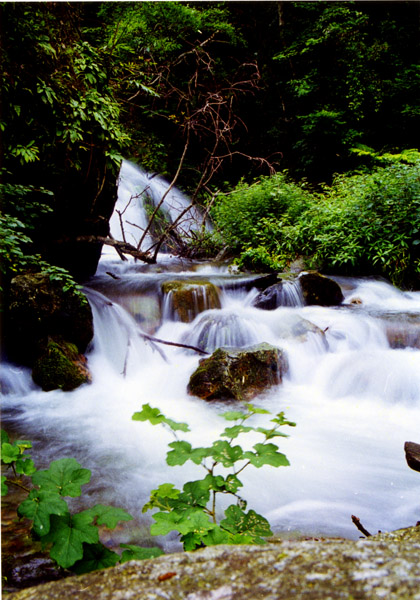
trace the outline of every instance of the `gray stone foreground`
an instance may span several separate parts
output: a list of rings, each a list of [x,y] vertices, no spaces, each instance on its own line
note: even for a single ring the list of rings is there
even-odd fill
[[[178,553],[144,561],[132,561],[120,566],[27,589],[9,595],[10,600],[239,600],[317,599],[322,600],[343,599],[347,600],[376,599],[420,600],[420,526],[358,540],[319,540],[274,542],[263,546],[216,546],[189,553]]]

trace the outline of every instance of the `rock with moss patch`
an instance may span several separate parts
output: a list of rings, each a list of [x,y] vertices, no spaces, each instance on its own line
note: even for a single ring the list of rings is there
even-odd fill
[[[221,308],[219,293],[219,289],[213,284],[207,281],[177,281],[167,281],[162,284],[162,291],[165,296],[165,301],[166,311],[173,319],[185,322],[191,322],[200,313],[208,309]]]
[[[188,386],[188,393],[208,400],[233,398],[237,400],[248,400],[269,387],[281,383],[284,374],[288,368],[288,363],[284,352],[280,349],[265,343],[239,349],[231,348],[218,348],[209,358],[200,360],[199,366],[191,376]]]
[[[43,273],[30,273],[18,276],[12,280],[11,284],[9,305],[7,318],[6,347],[9,358],[18,363],[32,365],[38,355],[40,346],[49,336],[58,337],[76,345],[78,351],[84,353],[93,335],[93,319],[90,305],[84,296],[72,290],[63,291],[61,282],[55,281],[50,281],[49,276]]]
[[[316,272],[303,272],[298,276],[297,280],[300,284],[306,305],[336,306],[342,303],[344,297],[340,286],[333,280]]]
[[[87,365],[86,358],[78,352],[76,345],[70,343],[62,340],[57,340],[49,339],[43,349],[40,353],[33,366],[32,375],[34,382],[38,385],[45,391],[50,391],[56,389],[61,389],[64,391],[71,391],[83,384],[91,382],[91,377]]]
[[[115,567],[30,588],[7,596],[12,600],[60,600],[67,597],[82,600],[139,600],[164,598],[168,600],[288,600],[292,598],[310,600],[389,600],[413,600],[419,598],[420,582],[420,526],[355,541],[342,539],[308,539],[300,541],[276,541],[260,546],[212,546],[192,552],[175,553],[143,561],[132,561]]]

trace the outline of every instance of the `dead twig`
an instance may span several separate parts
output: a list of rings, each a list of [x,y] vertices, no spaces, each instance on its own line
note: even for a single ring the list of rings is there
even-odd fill
[[[354,523],[358,530],[362,532],[366,537],[370,537],[372,534],[367,531],[361,523],[359,518],[353,515],[351,517],[353,523]]]

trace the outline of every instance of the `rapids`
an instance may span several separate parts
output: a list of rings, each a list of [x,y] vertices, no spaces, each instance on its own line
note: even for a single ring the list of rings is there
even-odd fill
[[[99,501],[124,507],[139,520],[123,529],[119,541],[148,542],[149,513],[141,517],[141,509],[152,489],[163,482],[179,484],[202,475],[197,466],[167,467],[164,457],[172,435],[162,428],[130,420],[144,402],[157,407],[169,417],[189,423],[192,432],[182,437],[197,445],[214,440],[225,424],[218,414],[236,403],[209,403],[186,394],[187,383],[200,358],[195,352],[146,341],[141,335],[149,326],[125,310],[141,297],[156,299],[162,280],[206,278],[220,287],[222,308],[201,312],[191,324],[152,315],[151,327],[156,338],[196,345],[204,323],[211,324],[210,349],[226,342],[241,345],[265,341],[286,349],[291,369],[283,383],[256,398],[254,403],[275,412],[283,411],[297,424],[278,445],[290,460],[291,467],[246,469],[241,476],[248,505],[267,517],[276,533],[355,537],[359,535],[350,518],[354,513],[371,532],[390,530],[414,524],[420,519],[420,476],[406,466],[403,447],[405,441],[420,441],[420,350],[413,347],[391,347],[386,334],[391,313],[394,319],[410,316],[418,325],[420,314],[420,293],[404,293],[382,281],[337,278],[346,297],[343,306],[336,308],[296,305],[265,311],[251,306],[258,291],[249,286],[250,277],[230,274],[226,268],[167,259],[154,268],[105,257],[86,291],[94,313],[95,336],[87,357],[94,381],[72,392],[41,392],[31,381],[29,372],[16,365],[3,365],[3,425],[33,441],[38,464],[46,465],[55,458],[73,456],[94,472],[85,503]],[[300,317],[320,328],[325,334],[310,331],[303,341],[284,336],[284,326]],[[176,548],[176,537],[159,542],[168,549]]]
[[[267,311],[252,306],[258,291],[253,286],[254,277],[232,273],[227,265],[193,263],[162,254],[156,266],[120,261],[114,250],[105,249],[97,271],[85,289],[94,314],[94,338],[87,355],[93,382],[72,392],[44,392],[36,387],[27,368],[3,363],[1,377],[3,426],[16,435],[34,442],[34,456],[39,469],[58,457],[74,457],[92,472],[92,480],[77,506],[100,502],[124,507],[137,519],[112,534],[112,542],[150,543],[150,513],[140,513],[152,489],[165,482],[182,483],[205,475],[199,466],[167,467],[165,460],[168,443],[174,440],[167,430],[130,419],[147,402],[175,420],[188,422],[192,431],[182,436],[196,446],[216,440],[226,423],[218,413],[238,407],[232,402],[207,402],[185,393],[189,379],[201,355],[184,348],[157,344],[144,338],[144,332],[169,341],[200,347],[210,352],[222,345],[243,346],[266,341],[287,351],[290,369],[282,384],[258,396],[253,403],[276,413],[282,411],[298,425],[285,431],[290,437],[279,442],[279,449],[290,459],[291,467],[247,469],[240,474],[244,487],[241,494],[252,508],[268,518],[276,534],[359,537],[350,517],[356,514],[371,533],[404,527],[420,521],[420,476],[406,465],[403,447],[406,440],[420,443],[420,292],[403,293],[386,282],[366,279],[336,278],[346,298],[339,308],[304,306],[300,289],[290,282],[282,287],[279,309]],[[125,161],[121,169],[118,199],[110,225],[113,236],[137,245],[146,225],[145,192],[155,206],[170,184]],[[203,311],[190,323],[181,322],[166,306],[161,290],[162,282],[176,280],[193,282],[210,281],[220,289],[221,308]],[[173,222],[190,201],[173,187],[166,196],[163,209]],[[167,549],[177,548],[176,534],[158,542]],[[304,335],[290,337],[289,333],[297,324]],[[193,224],[189,218],[180,225],[185,233]],[[261,440],[244,438],[243,446]],[[144,249],[154,240],[146,239]]]

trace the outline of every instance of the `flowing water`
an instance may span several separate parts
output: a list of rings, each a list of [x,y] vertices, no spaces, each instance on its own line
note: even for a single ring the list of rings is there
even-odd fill
[[[414,524],[420,519],[420,476],[405,465],[404,441],[420,442],[420,293],[403,293],[383,281],[337,278],[345,296],[343,306],[332,308],[304,306],[298,289],[291,284],[285,287],[282,307],[268,311],[252,306],[258,292],[253,286],[252,277],[232,274],[226,266],[193,263],[163,256],[157,267],[145,266],[133,261],[124,263],[108,254],[102,259],[95,277],[90,281],[86,291],[93,310],[95,335],[87,357],[94,382],[71,392],[43,392],[32,383],[29,371],[16,365],[3,365],[3,426],[34,442],[34,455],[43,467],[56,458],[72,455],[93,472],[86,503],[102,502],[124,507],[138,519],[121,531],[119,541],[148,543],[149,512],[145,517],[140,512],[152,489],[164,482],[181,483],[203,475],[199,466],[168,467],[165,462],[167,444],[173,440],[169,431],[130,419],[147,402],[171,418],[188,422],[192,432],[181,436],[197,446],[215,440],[225,424],[218,413],[238,407],[237,402],[208,402],[186,394],[189,377],[197,366],[201,355],[184,348],[154,343],[143,336],[144,332],[165,340],[200,347],[210,352],[220,345],[244,346],[264,341],[285,349],[291,369],[281,384],[256,397],[253,403],[276,413],[282,411],[297,424],[278,445],[290,460],[291,467],[248,469],[241,474],[248,506],[265,515],[276,533],[359,537],[350,517],[355,514],[371,532],[390,530]],[[209,308],[186,324],[164,308],[165,300],[161,292],[162,283],[171,279],[193,282],[212,281],[220,291],[220,308]],[[167,549],[177,548],[176,535],[159,542]]]

